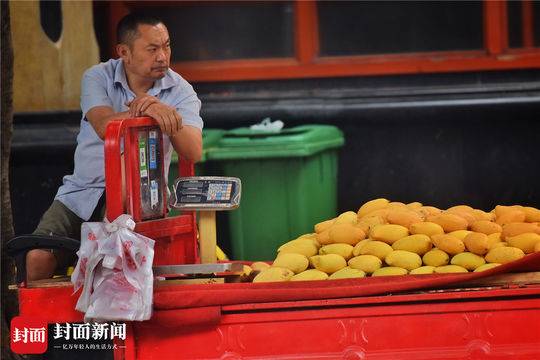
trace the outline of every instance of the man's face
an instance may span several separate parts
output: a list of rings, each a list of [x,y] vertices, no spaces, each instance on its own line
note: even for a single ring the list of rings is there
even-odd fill
[[[137,27],[139,35],[128,48],[123,58],[127,70],[141,77],[149,79],[156,80],[163,78],[166,74],[170,63],[171,52],[169,35],[167,29],[164,24],[150,25],[142,24]]]

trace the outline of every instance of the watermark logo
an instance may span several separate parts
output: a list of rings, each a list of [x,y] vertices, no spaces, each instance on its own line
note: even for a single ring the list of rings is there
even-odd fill
[[[11,349],[14,353],[23,354],[42,354],[47,350],[48,344],[48,330],[46,321],[34,318],[28,318],[17,316],[12,319],[11,324]]]

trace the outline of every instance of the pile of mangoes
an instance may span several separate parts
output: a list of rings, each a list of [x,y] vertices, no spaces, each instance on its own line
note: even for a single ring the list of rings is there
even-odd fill
[[[445,210],[415,202],[407,204],[380,198],[364,203],[357,212],[348,211],[335,218],[314,225],[314,233],[306,234],[284,244],[277,249],[277,256],[271,266],[259,263],[254,264],[259,273],[254,277],[254,282],[340,279],[391,275],[474,272],[483,271],[519,259],[530,253],[540,250],[540,209],[518,205],[510,206],[497,205],[490,213],[464,205],[454,206]]]

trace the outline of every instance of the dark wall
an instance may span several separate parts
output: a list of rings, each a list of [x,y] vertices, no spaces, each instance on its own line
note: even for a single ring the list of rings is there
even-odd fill
[[[194,84],[203,102],[202,114],[207,128],[230,128],[252,124],[268,116],[281,119],[289,126],[311,123],[330,123],[344,131],[346,143],[340,152],[338,202],[340,211],[355,210],[365,201],[378,197],[405,202],[418,201],[443,208],[456,204],[466,204],[488,210],[499,204],[515,203],[540,207],[540,152],[537,147],[540,140],[540,71],[518,71],[475,74],[450,74],[372,78],[326,79],[218,84]],[[12,155],[11,184],[16,234],[31,232],[52,200],[63,176],[72,171],[75,139],[80,117],[80,112],[48,114],[17,114],[15,118],[15,135]]]

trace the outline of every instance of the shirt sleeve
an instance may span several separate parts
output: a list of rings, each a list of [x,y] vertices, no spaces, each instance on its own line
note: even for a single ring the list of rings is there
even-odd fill
[[[200,116],[201,102],[197,96],[193,88],[189,83],[185,82],[183,89],[178,97],[178,100],[175,106],[176,109],[181,116],[183,125],[189,125],[197,128],[202,130],[203,126],[203,121]]]
[[[112,102],[107,93],[107,81],[105,77],[93,68],[84,73],[81,83],[81,108],[84,119],[88,111],[97,106],[106,106],[113,107]]]

